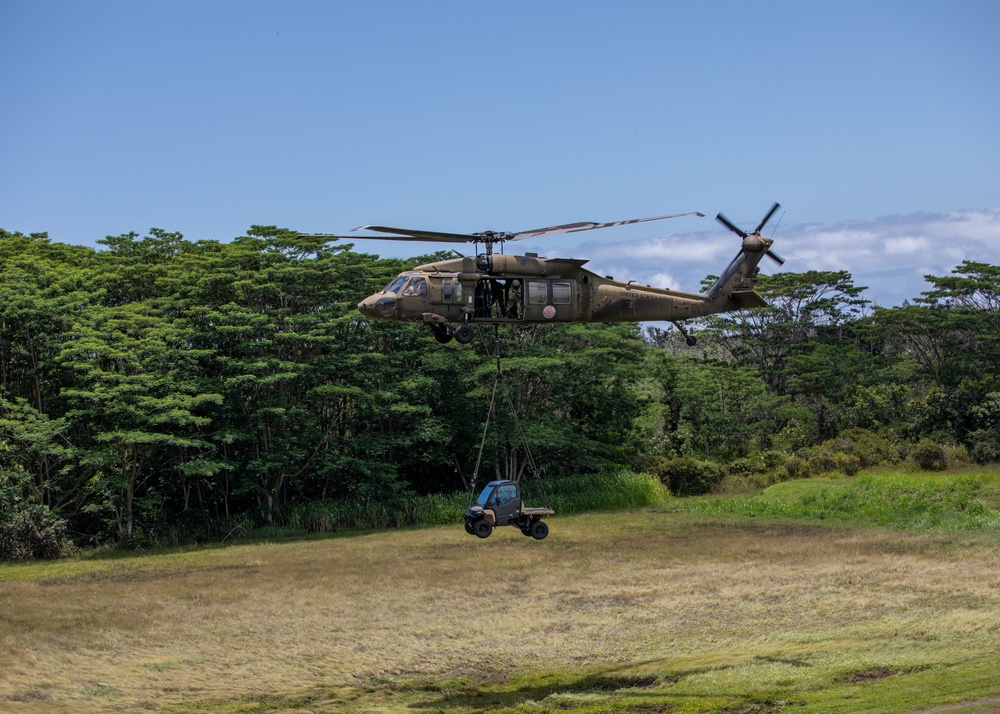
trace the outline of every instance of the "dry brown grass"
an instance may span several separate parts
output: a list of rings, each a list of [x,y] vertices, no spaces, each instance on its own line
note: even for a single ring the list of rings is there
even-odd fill
[[[292,709],[294,696],[313,697],[308,710],[341,711],[386,705],[394,683],[460,677],[497,682],[517,673],[578,670],[620,664],[659,674],[682,673],[688,686],[716,691],[794,680],[805,687],[813,679],[869,671],[911,671],[963,661],[1000,650],[1000,566],[995,538],[696,521],[686,514],[644,511],[553,519],[550,539],[540,543],[505,528],[483,542],[456,528],[424,529],[293,543],[250,545],[173,554],[0,567],[0,711],[98,711],[184,708],[198,704],[228,712],[229,703],[274,697]]]

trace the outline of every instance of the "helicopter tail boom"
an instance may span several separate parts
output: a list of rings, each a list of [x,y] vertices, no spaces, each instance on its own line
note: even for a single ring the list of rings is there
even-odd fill
[[[768,303],[757,293],[753,290],[759,270],[757,266],[764,253],[762,250],[751,252],[744,248],[733,260],[719,278],[702,297],[709,307],[705,314],[711,314],[749,308],[767,307]]]
[[[763,219],[753,232],[744,232],[720,213],[717,217],[718,221],[742,238],[741,250],[710,289],[703,295],[703,299],[710,305],[710,313],[724,312],[748,308],[768,307],[767,302],[753,290],[759,270],[758,265],[761,259],[766,255],[779,264],[783,264],[784,260],[771,251],[772,240],[761,235],[761,231],[780,206],[775,202]]]

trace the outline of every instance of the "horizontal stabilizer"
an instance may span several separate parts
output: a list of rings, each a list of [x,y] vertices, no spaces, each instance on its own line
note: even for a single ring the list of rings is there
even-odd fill
[[[731,294],[731,298],[740,305],[741,308],[759,308],[768,307],[768,303],[755,291],[736,291]]]

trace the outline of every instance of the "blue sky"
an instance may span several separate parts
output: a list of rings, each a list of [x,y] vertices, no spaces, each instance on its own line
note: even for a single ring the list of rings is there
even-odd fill
[[[447,231],[520,230],[573,221],[605,221],[694,210],[752,227],[776,199],[786,209],[774,239],[788,270],[847,269],[884,305],[925,290],[923,273],[945,273],[964,258],[1000,264],[1000,1],[772,2],[343,2],[180,1],[158,2],[0,0],[0,93],[6,104],[0,129],[0,228],[25,232],[48,231],[53,240],[92,245],[103,236],[160,227],[197,239],[229,240],[256,223],[341,234],[367,222]],[[518,244],[517,248],[589,259],[597,272],[688,289],[723,266],[737,249],[734,236],[707,218],[676,220]],[[399,257],[432,250],[435,246],[356,241],[357,249]]]

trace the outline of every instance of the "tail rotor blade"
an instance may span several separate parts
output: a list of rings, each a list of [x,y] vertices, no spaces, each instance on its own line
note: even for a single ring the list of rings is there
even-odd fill
[[[716,220],[726,226],[730,230],[737,234],[742,238],[746,238],[748,234],[740,229],[728,219],[720,212],[716,217]]]
[[[778,209],[780,208],[780,203],[775,202],[772,207],[757,227],[753,233],[759,234],[760,232]]]
[[[783,265],[785,261],[783,258],[773,251],[769,249],[766,253],[766,255],[776,262],[779,265]]]

